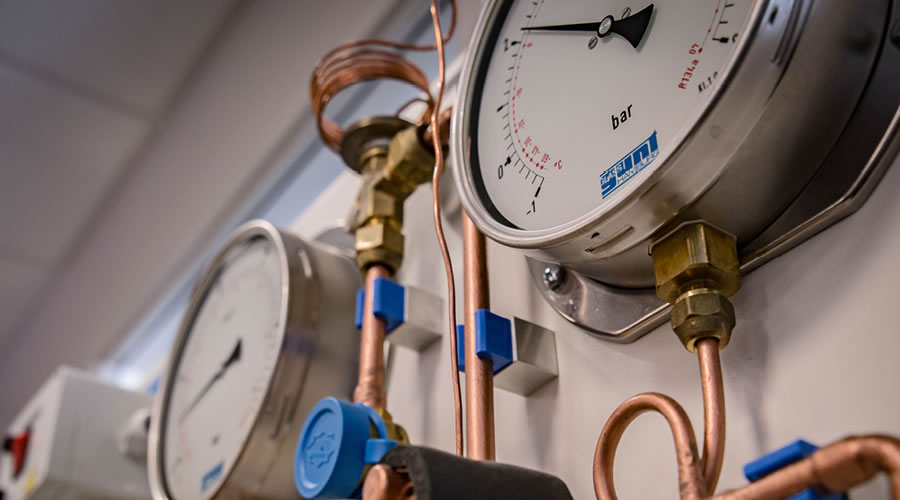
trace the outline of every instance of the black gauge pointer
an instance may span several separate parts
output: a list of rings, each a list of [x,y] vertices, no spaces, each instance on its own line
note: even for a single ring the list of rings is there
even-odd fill
[[[611,15],[605,17],[599,22],[582,23],[527,27],[521,27],[522,31],[556,31],[589,32],[594,33],[602,39],[612,33],[616,33],[629,41],[634,48],[638,46],[646,33],[655,4],[651,4],[640,11],[632,15],[617,20]]]
[[[242,340],[239,338],[228,358],[200,392],[185,409],[181,415],[179,421],[183,423],[185,419],[210,390],[216,382],[222,378],[231,365],[240,360],[241,356],[241,352]]]

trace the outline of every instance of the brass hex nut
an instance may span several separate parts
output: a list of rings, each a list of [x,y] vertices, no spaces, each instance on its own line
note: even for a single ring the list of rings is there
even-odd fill
[[[731,296],[740,288],[741,278],[735,238],[721,230],[701,222],[684,224],[662,240],[654,244],[651,249],[657,285],[657,295],[665,301],[673,303],[689,288],[696,288],[698,284],[718,290],[722,295]]]
[[[375,187],[375,182],[367,182],[372,179],[365,179],[367,181],[359,191],[356,203],[356,219],[354,223],[354,227],[359,228],[366,225],[371,220],[375,218],[382,219],[389,219],[395,221],[397,225],[402,225],[403,217],[404,200],[392,193],[384,191]]]
[[[392,415],[384,408],[377,408],[376,411],[384,422],[387,430],[387,438],[393,440],[401,444],[408,444],[409,440],[408,435],[404,427],[398,423],[393,421]]]
[[[734,310],[728,298],[713,290],[705,289],[691,291],[681,296],[672,308],[671,317],[671,322],[673,329],[685,347],[691,352],[696,352],[696,342],[702,339],[712,337],[718,340],[720,349],[727,345],[736,322]]]
[[[404,245],[404,237],[399,226],[386,220],[376,220],[356,230],[356,242],[357,264],[363,271],[375,264],[384,264],[396,272],[402,260]]]
[[[386,177],[385,182],[391,184],[407,197],[420,185],[430,181],[433,173],[435,159],[433,153],[425,148],[419,139],[417,127],[408,127],[394,136],[389,145],[386,164]]]

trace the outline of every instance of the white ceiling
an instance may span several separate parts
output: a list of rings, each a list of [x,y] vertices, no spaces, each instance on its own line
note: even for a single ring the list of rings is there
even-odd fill
[[[51,0],[1,0],[0,5],[0,235],[0,341],[7,337],[24,314],[127,168],[138,149],[231,7],[232,1],[153,2],[136,0],[79,0],[71,3]]]
[[[81,0],[61,2],[57,0],[0,0],[0,61],[23,70],[97,103],[137,117],[151,118],[159,114],[190,67],[203,50],[211,35],[234,2],[229,0],[156,1],[132,0]]]

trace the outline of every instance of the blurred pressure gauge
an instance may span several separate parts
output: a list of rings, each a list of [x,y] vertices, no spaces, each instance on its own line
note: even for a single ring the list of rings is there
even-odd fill
[[[194,291],[171,357],[165,381],[154,408],[150,438],[149,466],[154,499],[178,500],[221,498],[295,498],[292,464],[295,440],[307,412],[324,396],[350,396],[357,370],[353,316],[354,292],[360,285],[358,271],[349,257],[312,244],[307,244],[263,221],[253,221],[238,229],[207,269]]]
[[[503,244],[528,250],[536,259],[558,263],[614,286],[643,288],[655,284],[647,246],[652,239],[685,219],[702,218],[736,235],[739,242],[748,242],[776,218],[807,184],[844,127],[865,86],[883,31],[889,1],[797,0],[656,0],[652,3],[621,0],[490,0],[485,6],[463,70],[452,139],[457,184],[467,211],[485,235]]]

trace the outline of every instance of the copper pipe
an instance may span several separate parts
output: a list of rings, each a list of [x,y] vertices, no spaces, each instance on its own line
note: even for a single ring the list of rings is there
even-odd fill
[[[384,465],[376,465],[370,469],[367,475],[363,486],[362,495],[362,500],[415,500],[416,496],[413,490],[413,486],[407,474]]]
[[[713,495],[721,472],[724,456],[726,428],[725,400],[718,341],[713,338],[703,338],[696,343],[704,405],[704,440],[701,461],[701,467],[707,488],[706,495]]]
[[[709,338],[696,342],[704,404],[704,446],[701,458],[697,459],[697,447],[691,422],[681,406],[669,397],[661,394],[651,393],[640,394],[622,404],[612,415],[601,433],[595,453],[594,470],[595,492],[599,500],[612,500],[616,498],[612,470],[615,453],[620,439],[626,428],[637,416],[647,411],[657,411],[667,419],[673,432],[679,464],[679,475],[682,488],[682,498],[702,498],[713,494],[720,474],[724,457],[725,433],[725,412],[724,389],[718,343],[717,339]],[[696,473],[702,475],[702,488],[696,493],[693,477]]]
[[[385,365],[384,361],[385,321],[375,316],[373,312],[374,285],[376,278],[390,278],[391,274],[387,267],[379,265],[374,265],[367,270],[366,275],[364,308],[360,340],[360,352],[359,381],[354,393],[354,401],[378,409],[384,409],[386,405],[386,396],[384,384]]]
[[[613,467],[617,447],[628,425],[641,414],[652,411],[662,414],[668,422],[672,431],[676,449],[681,497],[684,500],[698,500],[705,497],[706,487],[702,475],[695,436],[688,416],[682,407],[670,397],[657,393],[644,393],[635,396],[626,401],[615,410],[602,430],[595,450],[593,472],[595,493],[598,500],[614,500],[618,498],[615,491]]]
[[[440,134],[431,134],[430,138],[435,156],[435,164],[432,180],[432,190],[433,202],[432,209],[434,226],[445,268],[448,291],[448,309],[449,331],[451,350],[451,360],[450,364],[454,401],[455,440],[457,456],[462,456],[464,444],[463,439],[462,408],[459,372],[457,364],[458,354],[458,349],[456,333],[456,293],[454,273],[450,253],[443,229],[441,214],[440,184],[444,168],[443,142]],[[431,119],[432,123],[439,123],[438,113],[443,98],[445,81],[445,66],[444,39],[441,32],[437,0],[432,0],[430,10],[432,15],[438,58],[438,87]]]
[[[463,210],[464,279],[465,341],[466,417],[466,439],[468,443],[467,454],[469,458],[481,460],[493,460],[495,455],[493,396],[493,374],[491,361],[479,358],[476,354],[475,335],[475,314],[478,309],[489,309],[489,295],[485,238]]]
[[[893,437],[873,435],[874,436],[851,437],[821,448],[809,457],[777,471],[742,488],[714,496],[714,500],[759,500],[782,499],[812,487],[822,487],[832,492],[841,492],[869,480],[880,471],[886,472],[891,484],[891,499],[900,500],[900,440]]]
[[[325,115],[325,108],[334,96],[347,88],[360,82],[387,79],[410,84],[422,92],[427,106],[420,123],[424,124],[429,123],[433,110],[440,107],[435,105],[430,94],[430,82],[424,72],[413,62],[404,56],[400,51],[425,51],[439,49],[452,37],[457,25],[457,9],[456,0],[450,0],[452,11],[451,22],[446,34],[435,45],[420,45],[377,39],[358,40],[345,43],[328,52],[318,63],[311,77],[310,92],[312,106],[321,138],[330,149],[338,152],[344,131]]]

